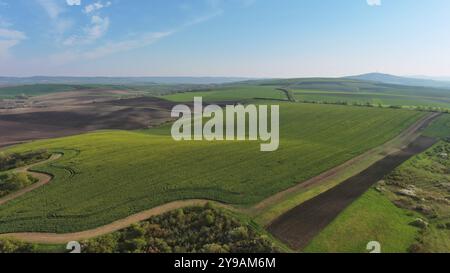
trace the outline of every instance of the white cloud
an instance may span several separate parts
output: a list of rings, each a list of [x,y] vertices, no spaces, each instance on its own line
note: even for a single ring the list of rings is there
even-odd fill
[[[67,5],[72,6],[80,6],[81,4],[81,0],[66,0]]]
[[[90,44],[91,43],[104,36],[108,30],[110,25],[110,21],[108,17],[101,17],[97,15],[91,16],[91,24],[84,29],[84,36],[78,36],[74,35],[64,40],[63,44],[67,46],[82,45]]]
[[[87,29],[88,36],[92,39],[97,39],[103,36],[109,28],[110,22],[108,17],[103,18],[99,16],[93,16],[91,19],[91,23],[92,23],[91,27]]]
[[[0,39],[5,39],[18,40],[22,40],[26,38],[26,35],[22,32],[14,30],[2,28],[0,28]]]
[[[70,46],[91,44],[98,39],[104,36],[108,30],[110,25],[110,21],[108,17],[103,17],[94,12],[110,6],[112,4],[110,1],[103,3],[100,1],[87,5],[84,9],[84,13],[90,16],[90,24],[83,29],[83,34],[73,35],[63,41],[63,45]],[[75,0],[65,0],[68,1],[77,1]],[[89,15],[93,13],[96,15]],[[81,4],[81,0],[79,1]]]
[[[381,4],[381,0],[367,0],[367,4],[370,6],[381,6],[382,2]]]
[[[63,10],[60,5],[56,1],[52,0],[37,0],[37,1],[46,12],[48,16],[52,19],[57,19],[59,16],[63,11]]]
[[[80,6],[81,4],[81,0],[66,0],[67,5],[72,6]]]
[[[84,11],[86,13],[90,13],[104,8],[109,7],[112,3],[109,1],[105,3],[99,2],[98,2],[85,6]]]
[[[148,46],[164,38],[173,34],[173,32],[170,31],[166,32],[157,32],[144,34],[140,38],[136,39],[127,40],[113,43],[109,43],[103,46],[98,47],[90,51],[84,53],[83,57],[87,59],[95,59],[117,53],[131,50],[139,48]]]
[[[62,6],[60,1],[52,0],[36,0],[39,5],[45,10],[47,14],[53,22],[54,26],[54,31],[59,34],[61,34],[65,32],[65,31],[73,26],[73,21],[67,18],[64,18],[61,16],[65,11],[64,7]]]
[[[202,23],[222,14],[222,9],[208,15],[195,18],[176,28],[167,31],[159,32],[151,32],[142,34],[126,40],[109,42],[99,46],[86,50],[70,50],[50,56],[50,60],[54,65],[58,65],[71,62],[78,61],[99,59],[110,55],[128,51],[149,46],[163,39],[194,25]],[[87,35],[84,40],[79,37],[72,37],[66,40],[66,45],[74,45],[81,42],[85,44],[91,38],[100,38],[109,27],[109,20],[107,17],[103,18],[98,16],[92,16],[92,26],[85,31]]]
[[[8,56],[9,54],[9,50],[13,47],[19,44],[22,40],[26,39],[26,35],[22,32],[15,30],[3,28],[0,28],[0,58],[3,58]]]
[[[89,60],[98,59],[109,55],[127,51],[143,47],[148,46],[164,38],[173,34],[173,31],[166,32],[159,32],[149,33],[142,35],[138,38],[114,42],[107,43],[105,44],[86,51],[77,51],[79,52],[68,51],[58,54],[56,54],[51,57],[51,61],[56,64],[60,64],[80,60]]]

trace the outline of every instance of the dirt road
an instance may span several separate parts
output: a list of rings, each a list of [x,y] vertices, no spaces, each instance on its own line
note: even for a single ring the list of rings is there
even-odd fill
[[[160,215],[170,211],[191,206],[202,206],[212,201],[195,199],[191,200],[177,201],[165,204],[142,212],[114,222],[110,224],[90,230],[67,234],[45,233],[18,233],[4,234],[0,235],[0,238],[11,238],[33,243],[58,244],[64,244],[71,241],[79,241],[96,237],[114,232],[128,227],[133,224],[146,220],[153,216]],[[230,207],[213,202],[218,205],[229,209]]]
[[[25,188],[10,194],[1,198],[0,199],[0,206],[23,195],[36,189],[43,186],[51,181],[53,177],[47,174],[33,171],[29,170],[39,165],[42,165],[58,159],[63,155],[59,154],[53,154],[48,160],[16,169],[14,172],[19,173],[26,173],[38,179],[39,181]]]

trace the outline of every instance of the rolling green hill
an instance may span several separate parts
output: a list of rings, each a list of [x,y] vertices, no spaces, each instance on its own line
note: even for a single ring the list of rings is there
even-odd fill
[[[64,152],[64,157],[41,170],[55,175],[55,179],[48,185],[0,207],[0,233],[25,231],[68,232],[84,230],[100,226],[167,202],[182,199],[199,198],[210,199],[241,206],[250,206],[273,194],[304,181],[394,137],[424,114],[423,113],[404,110],[328,105],[315,105],[280,102],[281,110],[280,130],[281,134],[280,148],[277,152],[261,153],[257,142],[174,142],[165,129],[150,130],[142,132],[106,131],[30,143],[11,148],[7,152],[22,152],[41,149]]]
[[[445,88],[450,88],[450,82],[446,81],[440,81],[428,79],[415,78],[411,77],[404,77],[387,74],[379,73],[369,73],[365,74],[347,77],[349,79],[363,80],[370,81],[386,83],[391,84],[405,85],[412,86],[432,87]]]
[[[286,94],[278,90],[280,88],[291,91],[290,92],[296,100],[301,102],[322,103],[354,104],[363,105],[368,104],[378,106],[390,106],[416,108],[439,108],[442,110],[450,110],[450,89],[397,85],[351,79],[327,78],[304,78],[302,79],[281,79],[249,81],[236,84],[230,84],[221,86],[207,90],[172,94],[164,97],[167,99],[179,102],[192,101],[194,96],[203,96],[205,101],[222,101],[251,100],[257,98],[271,99],[280,100],[278,99],[287,100]]]

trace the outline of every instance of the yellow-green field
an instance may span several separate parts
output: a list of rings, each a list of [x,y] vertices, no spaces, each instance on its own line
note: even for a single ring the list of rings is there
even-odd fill
[[[423,115],[418,112],[401,110],[328,105],[314,105],[290,103],[281,103],[281,116],[280,127],[281,137],[279,151],[267,153],[260,152],[259,142],[174,142],[167,130],[165,134],[160,130],[142,132],[106,131],[31,143],[12,148],[8,152],[21,152],[40,149],[64,152],[64,157],[41,170],[55,175],[55,179],[47,185],[0,207],[0,233],[30,231],[53,232],[68,232],[84,230],[100,226],[170,201],[195,198],[209,199],[240,206],[250,206],[280,191],[302,182],[393,138]]]

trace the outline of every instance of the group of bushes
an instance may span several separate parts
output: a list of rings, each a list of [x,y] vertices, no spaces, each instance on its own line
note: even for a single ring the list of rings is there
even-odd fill
[[[0,238],[0,253],[32,253],[36,252],[36,245],[22,242],[19,241]]]
[[[262,235],[251,226],[242,222],[228,212],[215,208],[209,204],[204,207],[192,207],[184,209],[180,209],[158,216],[153,217],[147,220],[120,231],[82,242],[81,253],[273,253],[281,251],[269,239],[266,235]],[[35,253],[45,251],[41,246],[8,239],[0,239],[0,253]],[[60,252],[64,248],[58,248]]]
[[[51,155],[46,151],[39,151],[35,152],[32,152],[20,154],[15,153],[11,154],[5,154],[4,152],[0,152],[0,172],[6,171],[9,170],[27,165],[31,164],[48,159]]]
[[[92,253],[196,253],[266,253],[277,252],[277,248],[272,244],[266,236],[261,235],[249,226],[241,223],[225,212],[208,205],[204,207],[195,207],[176,210],[134,225],[127,229],[94,239],[83,242],[82,247],[83,252]]]
[[[10,154],[0,153],[0,198],[20,189],[24,188],[38,181],[37,179],[29,175],[22,173],[6,172],[6,171],[27,165],[42,161],[48,159],[51,155],[43,150],[38,152],[33,152],[21,154]]]
[[[11,193],[26,187],[38,181],[37,179],[31,176],[24,173],[2,173],[4,174],[0,174],[0,197],[1,197],[5,196]]]

